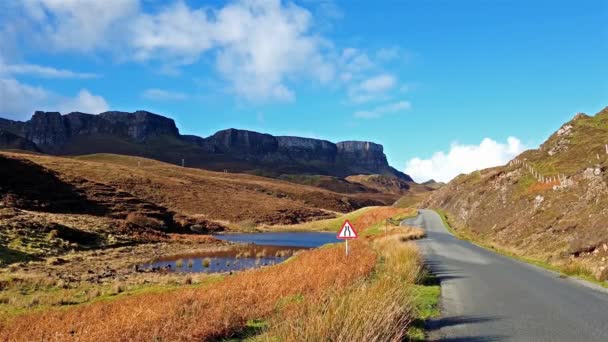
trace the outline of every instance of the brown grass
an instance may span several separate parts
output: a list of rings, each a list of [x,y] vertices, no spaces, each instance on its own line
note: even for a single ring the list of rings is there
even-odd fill
[[[204,340],[222,336],[228,336],[244,327],[248,320],[269,317],[278,309],[278,303],[283,299],[299,295],[312,302],[318,301],[328,289],[343,289],[368,275],[375,265],[376,255],[366,242],[354,241],[349,258],[357,261],[354,267],[346,267],[342,248],[338,246],[304,252],[291,262],[260,270],[242,272],[221,282],[194,289],[187,289],[164,293],[146,294],[108,302],[99,302],[66,310],[28,314],[4,321],[0,325],[0,339],[5,340],[23,341],[44,340],[117,341],[149,341],[153,340],[176,341]]]
[[[411,243],[403,243],[408,237],[401,234],[393,234],[374,240],[373,245],[378,250],[383,262],[378,269],[378,273],[373,279],[356,284],[342,294],[336,293],[328,296],[323,303],[307,303],[298,314],[287,318],[281,317],[273,321],[268,332],[258,340],[268,341],[403,341],[412,320],[415,316],[412,293],[408,289],[408,285],[412,285],[417,281],[421,271],[421,260],[417,247]]]
[[[415,212],[415,209],[407,208],[383,207],[378,207],[368,211],[363,214],[354,221],[356,222],[352,222],[358,231],[362,231],[375,224],[397,216],[402,216],[416,213]]]
[[[331,216],[325,211],[348,212],[361,207],[381,203],[372,198],[379,194],[361,194],[351,195],[333,192],[328,190],[245,174],[233,174],[181,167],[144,158],[106,154],[95,155],[72,158],[2,152],[0,155],[23,160],[28,160],[56,173],[62,181],[81,187],[82,179],[125,192],[143,201],[160,205],[169,210],[191,216],[201,215],[211,220],[227,221],[233,223],[250,220],[256,223],[281,224],[292,224]]]

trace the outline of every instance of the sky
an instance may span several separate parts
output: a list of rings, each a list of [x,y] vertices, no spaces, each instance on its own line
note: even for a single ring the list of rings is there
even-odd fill
[[[498,0],[422,1],[239,0],[235,1],[87,0],[4,0],[0,2],[0,117],[26,121],[35,110],[99,113],[108,110],[147,110],[174,118],[182,134],[208,136],[221,129],[236,128],[253,130],[277,135],[297,135],[334,141],[361,140],[382,143],[390,164],[422,181],[432,178],[444,182],[461,173],[503,164],[527,148],[534,148],[578,112],[594,114],[608,105],[608,1],[589,1]]]

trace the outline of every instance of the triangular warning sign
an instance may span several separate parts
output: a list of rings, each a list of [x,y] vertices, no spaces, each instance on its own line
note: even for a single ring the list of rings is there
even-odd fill
[[[352,224],[347,220],[346,220],[343,225],[337,236],[338,239],[354,239],[358,238],[358,235]]]

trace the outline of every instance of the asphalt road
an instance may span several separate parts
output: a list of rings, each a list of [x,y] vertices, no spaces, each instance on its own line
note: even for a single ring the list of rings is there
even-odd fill
[[[595,285],[569,278],[560,278],[558,274],[499,255],[465,241],[457,239],[445,228],[439,215],[429,210],[422,210],[418,217],[404,221],[402,225],[419,226],[426,229],[429,238],[420,241],[425,260],[433,272],[440,279],[442,294],[441,303],[442,317],[429,321],[430,341],[522,341],[526,342],[557,341],[595,341],[608,342],[608,291]]]

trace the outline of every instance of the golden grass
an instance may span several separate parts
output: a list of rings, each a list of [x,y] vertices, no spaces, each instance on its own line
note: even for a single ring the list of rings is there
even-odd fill
[[[416,209],[406,208],[385,207],[377,206],[375,207],[368,207],[362,208],[334,219],[322,220],[293,225],[281,226],[270,226],[265,228],[269,230],[286,231],[338,231],[342,226],[345,220],[349,220],[354,226],[357,231],[360,232],[376,224],[380,224],[386,220],[415,215]]]
[[[249,320],[269,317],[276,313],[279,304],[286,298],[301,296],[311,302],[318,302],[328,288],[339,292],[369,275],[376,262],[376,253],[364,241],[353,241],[349,259],[358,261],[351,267],[346,267],[342,246],[303,252],[290,262],[259,270],[247,271],[228,277],[224,281],[192,289],[185,289],[161,293],[153,293],[94,303],[65,310],[48,311],[23,315],[0,322],[0,339],[15,341],[63,340],[96,341],[179,341],[204,340],[231,335],[244,327]]]
[[[303,307],[299,313],[286,318],[282,317],[271,322],[269,330],[257,339],[265,341],[401,341],[405,339],[411,323],[416,315],[413,294],[408,287],[416,282],[421,272],[422,264],[417,247],[412,242],[404,242],[408,237],[403,234],[393,234],[374,239],[372,244],[379,254],[382,262],[372,280],[362,281],[342,294],[336,293],[330,295],[321,303],[309,303]]]

